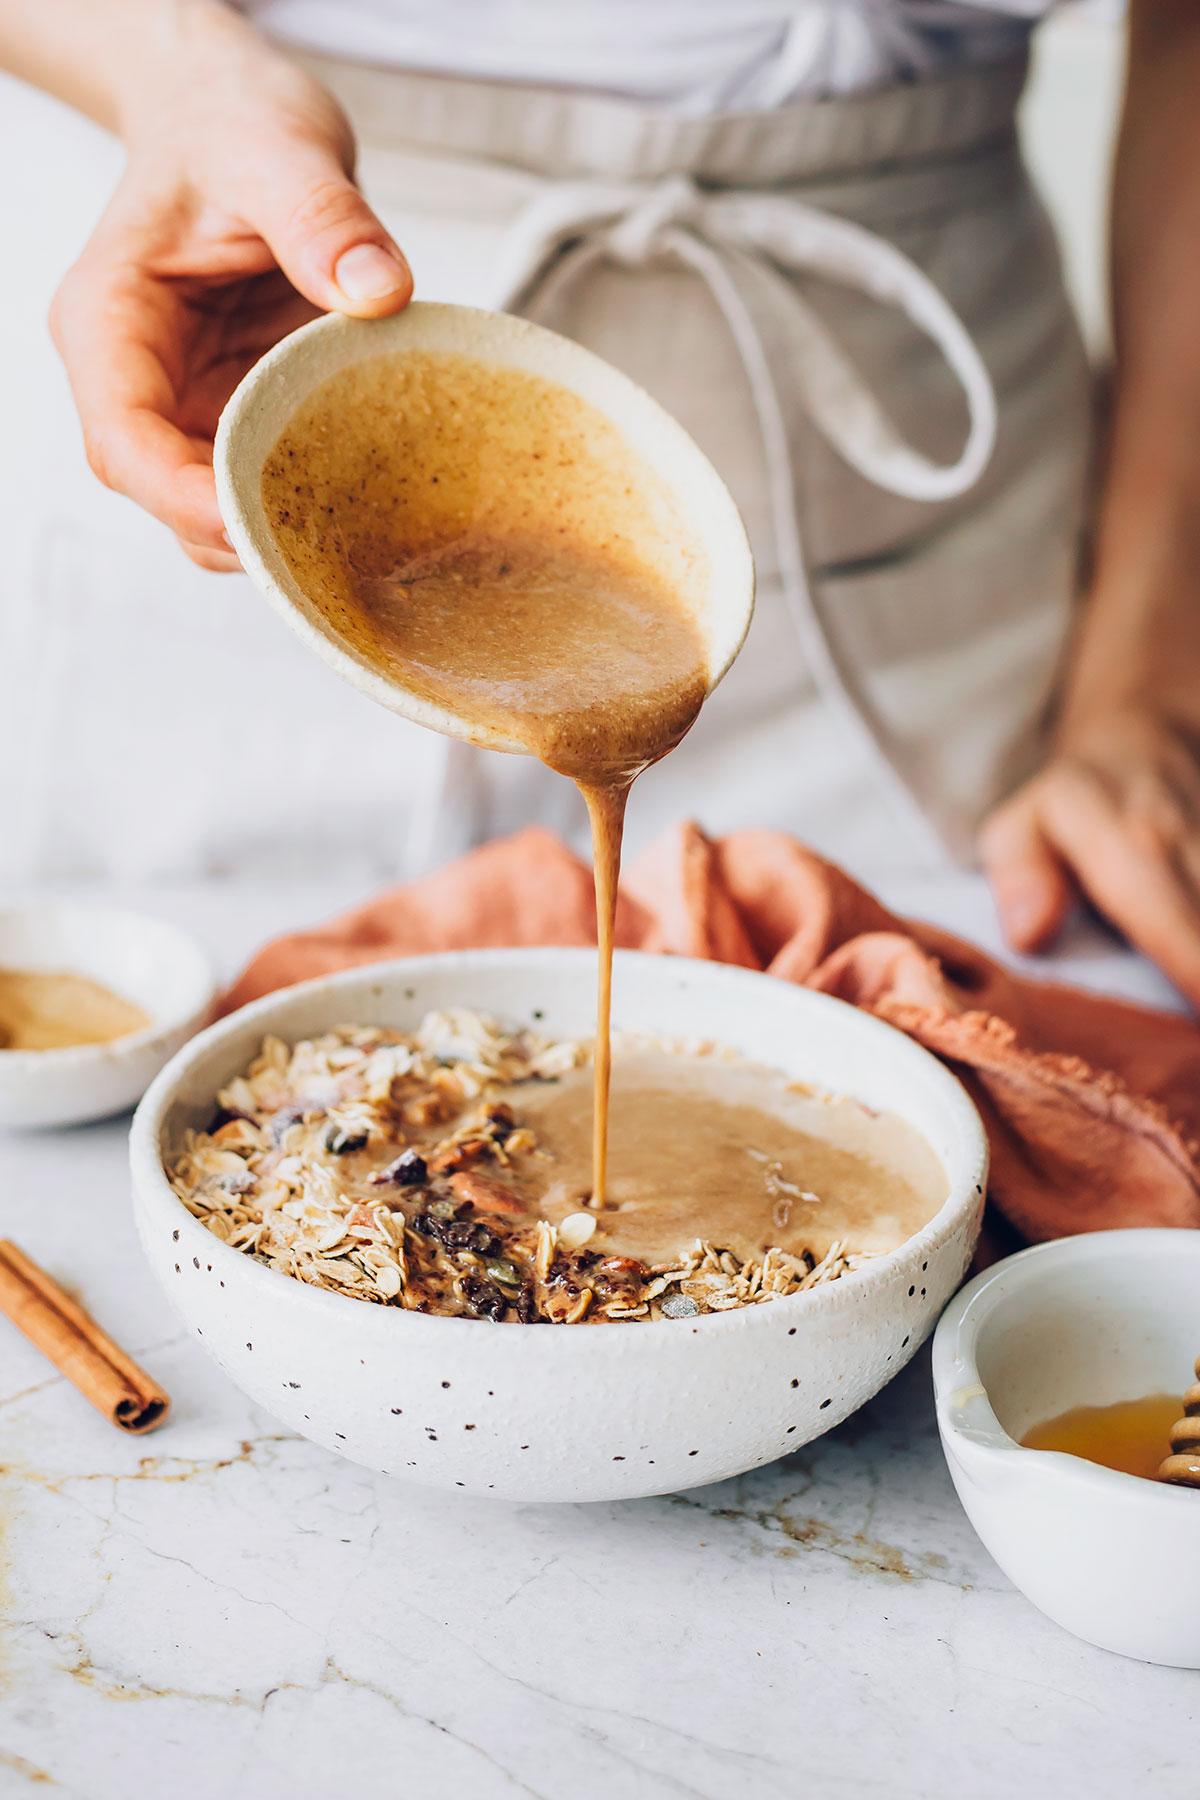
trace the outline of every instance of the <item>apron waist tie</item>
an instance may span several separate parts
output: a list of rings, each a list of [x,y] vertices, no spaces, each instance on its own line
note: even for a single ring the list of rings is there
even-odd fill
[[[803,552],[789,437],[779,381],[782,373],[822,435],[849,465],[875,486],[905,498],[932,503],[959,495],[975,484],[993,452],[997,426],[995,392],[981,357],[963,324],[928,277],[896,247],[869,230],[784,194],[759,191],[708,192],[678,173],[656,183],[581,180],[550,184],[525,207],[514,223],[495,280],[494,305],[536,319],[591,264],[604,258],[639,268],[662,256],[674,256],[703,279],[726,321],[746,374],[765,451],[771,513],[781,586],[814,683],[824,699],[855,729],[881,776],[940,855],[940,840],[844,675],[813,599]],[[902,313],[936,344],[964,391],[969,419],[966,441],[955,462],[937,465],[900,437],[869,387],[819,317],[781,272],[809,273],[840,282]],[[783,325],[788,353],[785,369],[775,370],[747,294],[757,288]]]

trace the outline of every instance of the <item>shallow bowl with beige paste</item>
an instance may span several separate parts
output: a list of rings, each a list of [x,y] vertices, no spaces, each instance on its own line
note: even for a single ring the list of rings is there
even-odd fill
[[[664,1492],[729,1477],[801,1446],[867,1401],[911,1357],[966,1271],[981,1217],[988,1151],[982,1125],[963,1088],[935,1059],[902,1035],[842,1002],[752,972],[680,958],[620,952],[615,960],[614,1015],[617,1028],[691,1043],[714,1042],[824,1093],[847,1094],[908,1122],[924,1139],[945,1173],[947,1197],[933,1217],[902,1244],[825,1287],[738,1311],[616,1328],[518,1327],[412,1313],[325,1293],[264,1267],[214,1238],[180,1203],[162,1168],[186,1129],[208,1124],[214,1093],[251,1060],[266,1032],[293,1042],[350,1020],[411,1030],[431,1010],[464,1005],[563,1039],[588,1034],[594,1007],[595,953],[584,948],[452,952],[350,971],[267,997],[200,1035],[165,1069],[136,1114],[131,1149],[138,1224],[149,1260],[181,1318],[241,1389],[293,1429],[371,1467],[435,1487],[530,1501],[600,1500]]]
[[[0,969],[9,975],[0,994],[0,1129],[31,1129],[76,1124],[105,1117],[132,1106],[171,1057],[209,1016],[215,983],[209,960],[188,933],[162,919],[86,902],[33,903],[0,908]]]

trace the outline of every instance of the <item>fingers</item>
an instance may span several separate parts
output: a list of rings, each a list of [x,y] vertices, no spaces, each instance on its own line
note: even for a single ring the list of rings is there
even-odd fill
[[[90,382],[77,398],[89,463],[100,480],[162,521],[182,541],[213,552],[230,553],[217,501],[210,446],[197,444],[158,413],[107,399],[104,382]]]
[[[198,545],[179,540],[180,547],[190,560],[203,569],[218,573],[237,573],[242,568],[239,559],[233,551],[217,551]]]
[[[386,316],[404,307],[412,296],[412,277],[403,255],[346,174],[333,151],[314,141],[300,140],[291,154],[264,161],[243,203],[247,219],[260,232],[292,284],[315,306],[366,318]]]
[[[137,408],[113,406],[100,411],[96,425],[89,424],[93,407],[105,408],[103,396],[79,405],[91,465],[102,481],[162,521],[180,540],[215,553],[230,554],[218,503],[209,445],[198,445],[161,415]]]
[[[60,288],[52,313],[51,329],[67,370],[81,422],[89,463],[98,478],[163,521],[181,540],[211,553],[230,553],[217,503],[210,444],[183,431],[173,422],[177,395],[168,371],[177,362],[184,323],[173,290],[118,258],[110,264],[97,254],[85,255]]]
[[[1104,788],[1081,773],[1046,781],[1039,804],[1042,826],[1098,909],[1141,951],[1155,962],[1188,997],[1200,1005],[1200,903],[1187,871],[1187,853],[1183,844],[1167,841],[1135,827],[1123,809]]]
[[[985,869],[1006,936],[1015,949],[1028,953],[1045,947],[1061,927],[1074,897],[1074,885],[1039,824],[1036,802],[1030,791],[1025,789],[990,817],[981,835],[981,850]]]

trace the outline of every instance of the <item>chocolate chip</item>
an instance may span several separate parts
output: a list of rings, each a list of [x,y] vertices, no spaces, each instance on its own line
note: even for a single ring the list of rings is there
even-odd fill
[[[464,1297],[477,1316],[499,1322],[504,1318],[508,1303],[503,1293],[490,1282],[473,1275],[468,1275],[463,1278],[461,1286]]]

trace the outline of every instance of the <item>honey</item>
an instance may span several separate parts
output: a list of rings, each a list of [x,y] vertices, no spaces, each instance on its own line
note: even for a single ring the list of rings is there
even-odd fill
[[[1108,1405],[1076,1407],[1031,1428],[1021,1440],[1025,1448],[1063,1452],[1114,1470],[1147,1479],[1156,1479],[1161,1465],[1170,1452],[1171,1431],[1184,1409],[1180,1397],[1159,1393]]]

